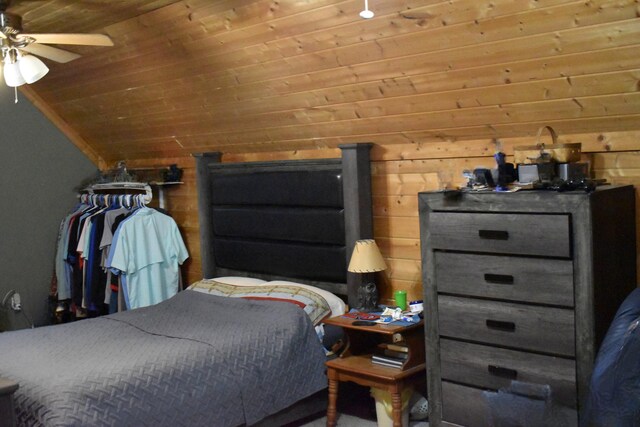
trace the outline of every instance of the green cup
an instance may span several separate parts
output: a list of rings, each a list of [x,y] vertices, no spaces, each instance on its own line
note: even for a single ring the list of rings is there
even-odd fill
[[[394,297],[396,305],[396,306],[400,307],[403,311],[407,309],[407,295],[406,291],[402,290],[399,290],[394,292]]]

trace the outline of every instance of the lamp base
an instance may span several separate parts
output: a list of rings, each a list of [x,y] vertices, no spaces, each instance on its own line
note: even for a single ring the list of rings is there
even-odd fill
[[[372,282],[361,285],[358,289],[358,299],[359,305],[358,310],[362,312],[369,312],[380,311],[380,307],[377,306],[378,300],[378,292],[375,284]]]

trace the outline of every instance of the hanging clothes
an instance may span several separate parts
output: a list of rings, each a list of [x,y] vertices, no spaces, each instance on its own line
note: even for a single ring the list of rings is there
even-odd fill
[[[100,268],[99,263],[100,259],[98,251],[99,240],[101,237],[104,225],[104,214],[112,206],[99,206],[99,208],[91,212],[85,216],[83,228],[78,242],[77,251],[83,261],[82,265],[84,270],[83,279],[83,292],[82,307],[90,312],[91,316],[102,314],[106,314],[107,310],[103,307],[104,291],[104,287],[106,284],[106,273]]]
[[[142,207],[135,212],[122,222],[114,235],[106,265],[114,272],[123,276],[122,287],[127,308],[137,308],[155,304],[172,296],[178,292],[180,280],[179,266],[188,258],[188,253],[176,224],[171,217],[147,207]]]
[[[61,222],[57,241],[55,263],[54,262],[56,282],[57,287],[56,292],[60,300],[65,300],[71,298],[71,290],[72,274],[70,265],[67,261],[67,250],[71,231],[70,229],[75,221],[77,215],[89,206],[85,204],[81,204],[75,208],[73,212],[64,218]]]
[[[142,195],[82,195],[80,204],[61,222],[58,236],[55,265],[55,273],[58,300],[69,306],[76,318],[99,315],[116,311],[119,289],[123,291],[126,308],[136,308],[157,303],[178,293],[180,278],[179,267],[189,256],[176,223],[170,216],[147,207],[148,193],[146,198]]]

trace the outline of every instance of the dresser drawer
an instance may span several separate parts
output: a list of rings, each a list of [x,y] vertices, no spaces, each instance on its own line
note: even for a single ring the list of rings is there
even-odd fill
[[[571,408],[577,408],[576,395],[576,369],[574,360],[536,354],[450,340],[441,339],[441,370],[443,379],[483,388],[497,389],[509,387],[512,380],[529,383],[546,385],[550,386],[554,401]]]
[[[572,357],[575,355],[574,321],[574,311],[567,309],[535,306],[531,305],[479,300],[468,298],[438,295],[439,331],[441,336],[463,339]]]
[[[574,307],[573,277],[573,263],[569,260],[546,259],[443,252],[436,252],[435,257],[438,292],[547,304]]]
[[[509,393],[489,391],[457,384],[442,380],[442,421],[463,426],[475,427],[532,425],[574,427],[578,425],[577,410],[569,408],[553,406],[547,412],[543,401],[529,399],[522,396]]]
[[[495,425],[492,421],[489,407],[483,395],[483,390],[452,383],[446,381],[442,381],[442,420],[446,422],[452,423],[463,426],[476,427],[490,427]]]
[[[434,249],[455,250],[496,253],[530,255],[571,258],[571,253],[569,215],[559,214],[544,215],[536,214],[501,214],[458,212],[431,212],[429,222],[430,244]]]

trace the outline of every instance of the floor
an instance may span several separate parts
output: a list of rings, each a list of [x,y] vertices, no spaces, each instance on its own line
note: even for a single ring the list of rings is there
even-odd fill
[[[372,427],[377,425],[375,401],[371,395],[369,389],[352,383],[340,383],[340,389],[338,399],[338,410],[339,416],[337,424],[338,427]],[[317,418],[310,420],[298,425],[297,427],[322,427],[326,426],[326,418],[325,414],[318,414]],[[409,427],[428,427],[428,421],[410,421]],[[391,425],[384,421],[380,426]]]
[[[338,420],[337,427],[373,427],[378,425],[376,421],[368,420],[345,414],[341,414]],[[307,427],[326,427],[326,417],[324,417],[313,421],[302,425],[302,426]],[[427,421],[410,421],[409,426],[412,427],[428,427],[429,425]]]

